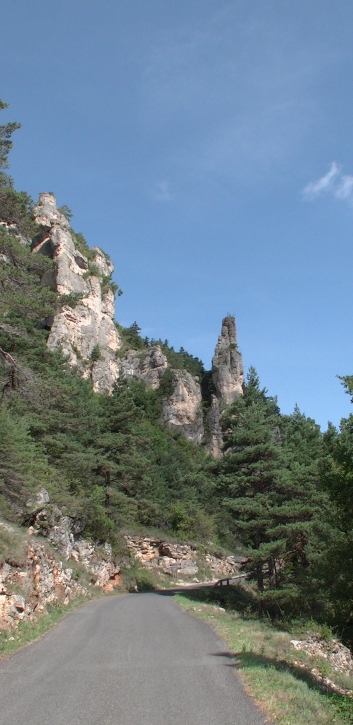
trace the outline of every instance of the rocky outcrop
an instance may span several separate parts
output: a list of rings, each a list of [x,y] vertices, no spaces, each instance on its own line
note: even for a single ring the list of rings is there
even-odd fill
[[[151,346],[147,351],[128,350],[124,357],[119,360],[119,374],[127,378],[136,378],[145,382],[148,388],[158,389],[163,375],[168,366],[167,358],[162,352],[160,345]]]
[[[227,316],[222,321],[222,327],[212,362],[212,379],[216,394],[212,396],[211,403],[207,418],[207,428],[208,432],[206,450],[216,458],[221,457],[223,442],[221,424],[221,412],[223,407],[232,403],[243,394],[244,371],[242,357],[237,346],[237,336],[234,316]]]
[[[45,545],[36,541],[27,544],[26,558],[24,565],[18,566],[5,562],[0,567],[0,629],[9,628],[26,619],[34,619],[37,614],[44,611],[47,604],[60,603],[66,605],[72,599],[79,595],[90,596],[88,589],[77,582],[73,576],[73,569],[64,567],[62,562],[57,560],[54,555],[50,553]]]
[[[182,436],[196,445],[201,443],[204,434],[201,391],[199,379],[192,376],[187,370],[173,370],[174,384],[174,389],[171,395],[163,400],[163,407],[161,421],[164,426],[169,430],[175,431],[179,432]]]
[[[111,547],[107,542],[99,548],[80,535],[85,525],[84,520],[63,515],[60,509],[51,503],[48,492],[42,487],[32,494],[26,502],[27,519],[30,525],[26,533],[5,522],[0,521],[0,528],[6,535],[5,541],[10,538],[12,544],[0,567],[0,629],[12,626],[24,619],[31,619],[38,613],[44,610],[47,604],[56,603],[66,604],[79,595],[90,596],[89,586],[93,585],[109,592],[121,584],[119,567],[114,560]],[[71,566],[62,563],[67,562],[72,562]]]
[[[115,353],[121,348],[122,343],[114,322],[114,294],[108,283],[113,271],[113,265],[103,252],[97,247],[92,248],[92,260],[90,260],[76,248],[68,220],[57,208],[54,194],[42,193],[34,210],[34,218],[41,231],[32,252],[43,254],[53,258],[55,265],[55,273],[45,273],[41,283],[51,287],[64,297],[61,309],[48,324],[50,331],[47,345],[51,349],[61,348],[70,365],[79,367],[84,377],[91,377],[95,391],[111,390],[119,374],[119,368]]]
[[[190,544],[173,543],[158,538],[133,536],[125,535],[126,545],[139,564],[150,570],[175,577],[190,577],[195,578],[201,567],[204,573],[208,571],[208,575],[203,574],[202,578],[211,581],[216,581],[222,578],[237,576],[244,557],[229,556],[225,557],[209,553],[201,555],[197,548]]]
[[[42,193],[34,210],[34,219],[41,231],[33,246],[33,253],[46,255],[54,260],[55,270],[44,274],[41,282],[58,292],[61,297],[61,308],[53,318],[43,321],[43,325],[50,330],[47,344],[50,349],[61,348],[70,365],[78,367],[83,377],[91,378],[95,392],[111,391],[118,377],[135,378],[144,381],[148,388],[158,389],[162,378],[168,367],[168,361],[158,344],[143,350],[124,350],[122,341],[114,321],[114,293],[109,283],[113,270],[113,265],[107,256],[97,246],[86,251],[87,256],[78,249],[77,240],[66,217],[57,207],[54,194]],[[208,439],[207,450],[216,457],[221,455],[222,438],[220,420],[221,406],[230,404],[242,393],[243,373],[242,359],[237,347],[236,331],[234,317],[227,316],[223,321],[212,364],[212,377],[215,390],[207,420]],[[177,431],[188,440],[197,445],[204,441],[203,407],[200,381],[186,370],[173,370],[174,390],[164,398],[161,422],[168,430]]]
[[[111,547],[107,544],[99,548],[81,537],[73,538],[72,530],[67,525],[66,536],[63,541],[62,534],[65,528],[63,521],[61,523],[61,535],[57,537],[57,532],[49,526],[43,527],[44,518],[37,513],[35,517],[34,525],[28,529],[26,538],[12,526],[0,521],[0,525],[14,540],[14,551],[21,549],[20,561],[16,561],[16,556],[12,555],[0,565],[0,629],[8,629],[27,619],[32,620],[45,609],[47,604],[59,604],[66,605],[78,596],[91,597],[90,586],[100,587],[104,592],[110,592],[121,584],[120,569],[113,560]],[[64,558],[76,563],[66,567],[41,538],[46,531],[46,538],[58,552]],[[20,539],[20,544],[16,541],[16,537]],[[71,547],[66,546],[69,540]],[[83,575],[83,583],[79,582]]]
[[[36,508],[32,515],[31,525],[28,529],[28,535],[33,536],[41,535],[47,539],[65,561],[71,559],[83,565],[86,570],[92,574],[92,581],[96,586],[112,588],[120,583],[120,569],[113,560],[111,546],[107,543],[98,549],[90,542],[80,536],[85,526],[85,521],[75,518],[64,516],[58,507],[50,504],[49,495],[42,487],[39,492],[31,497],[27,503],[27,507],[32,505],[32,501],[42,501],[40,509]]]
[[[310,657],[315,658],[315,666],[312,667],[313,662],[306,662],[293,660],[294,666],[303,670],[309,673],[311,677],[323,692],[328,693],[337,693],[344,696],[352,697],[353,691],[334,682],[331,677],[327,677],[327,664],[331,665],[333,677],[337,673],[342,673],[348,677],[352,677],[353,671],[353,659],[351,651],[341,643],[339,639],[335,638],[327,640],[318,634],[308,632],[307,637],[303,640],[291,640],[291,643],[295,650],[304,652]]]
[[[212,394],[211,401],[211,406],[207,415],[207,421],[208,439],[206,447],[207,452],[211,454],[215,458],[220,458],[222,454],[222,447],[223,441],[221,423],[221,419],[219,402],[216,396]]]
[[[234,316],[228,316],[223,319],[221,334],[218,339],[212,363],[212,378],[216,391],[217,398],[225,404],[229,405],[242,395],[242,389],[244,378],[244,371],[242,357],[237,347],[237,338],[235,320]]]

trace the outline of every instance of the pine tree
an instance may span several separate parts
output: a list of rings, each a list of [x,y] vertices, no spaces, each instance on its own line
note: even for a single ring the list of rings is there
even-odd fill
[[[250,369],[242,398],[238,399],[223,415],[225,442],[225,454],[220,464],[220,483],[223,494],[223,505],[232,512],[235,534],[247,547],[249,559],[248,567],[257,581],[259,589],[283,587],[294,583],[307,563],[306,549],[311,521],[322,499],[318,491],[318,459],[323,447],[318,428],[311,419],[306,419],[297,408],[292,416],[281,416],[275,399],[268,396],[266,389],[260,389],[259,380],[255,370]]]

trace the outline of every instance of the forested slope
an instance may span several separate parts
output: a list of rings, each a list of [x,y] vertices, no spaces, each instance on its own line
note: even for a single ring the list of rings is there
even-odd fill
[[[312,616],[340,627],[349,636],[352,616],[353,460],[353,416],[342,422],[340,432],[330,426],[326,434],[296,407],[292,415],[281,415],[277,402],[261,386],[255,370],[251,367],[241,394],[232,402],[220,399],[220,421],[223,443],[222,456],[217,460],[205,452],[203,445],[196,446],[160,423],[164,401],[171,395],[174,368],[201,379],[205,427],[213,393],[211,377],[200,361],[181,349],[178,353],[166,342],[142,339],[136,322],[128,330],[116,324],[125,350],[144,351],[158,343],[169,364],[157,388],[146,386],[143,380],[120,376],[111,392],[93,393],[88,361],[84,379],[78,367],[73,367],[59,349],[47,349],[50,322],[63,306],[62,294],[40,282],[55,269],[51,257],[31,252],[39,230],[33,220],[33,203],[27,194],[16,192],[9,176],[3,171],[0,179],[0,516],[28,527],[27,498],[42,485],[64,513],[83,522],[85,536],[98,543],[108,541],[118,553],[121,532],[157,530],[166,535],[242,550],[247,559],[245,568],[249,573],[251,607],[275,616]],[[0,158],[5,169],[14,126],[0,127]],[[89,247],[81,235],[76,235],[77,248],[89,255]],[[343,380],[347,392],[353,393],[352,377]],[[65,298],[65,304],[74,306],[78,300]],[[91,361],[93,366],[100,351],[96,349]]]

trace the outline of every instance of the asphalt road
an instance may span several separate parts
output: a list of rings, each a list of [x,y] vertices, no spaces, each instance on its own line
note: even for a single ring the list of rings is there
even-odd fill
[[[150,593],[111,597],[92,602],[69,615],[44,637],[0,662],[0,725],[264,725],[265,719],[243,689],[226,646],[207,624],[183,612],[170,596]]]

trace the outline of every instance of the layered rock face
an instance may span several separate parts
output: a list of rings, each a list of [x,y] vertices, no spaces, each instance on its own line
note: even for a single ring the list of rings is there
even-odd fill
[[[222,454],[221,452],[223,441],[221,425],[221,418],[219,401],[215,395],[212,395],[211,402],[211,406],[207,415],[208,439],[206,450],[215,458],[220,458]]]
[[[118,377],[134,377],[144,381],[149,388],[157,389],[168,365],[167,360],[158,344],[145,351],[128,350],[124,355],[116,355],[122,349],[122,342],[114,322],[114,294],[103,281],[109,279],[114,267],[98,247],[91,248],[94,255],[93,264],[76,248],[68,220],[57,208],[55,196],[48,193],[42,193],[34,210],[34,218],[42,231],[33,252],[50,256],[55,261],[55,273],[44,275],[42,282],[66,297],[59,313],[47,321],[50,332],[47,345],[51,349],[61,348],[70,365],[79,367],[83,377],[91,377],[95,392],[111,391]],[[180,431],[186,438],[197,444],[201,442],[203,433],[200,383],[185,371],[175,371],[175,390],[169,399],[164,401],[162,419],[167,428]]]
[[[163,375],[168,366],[167,357],[163,354],[159,345],[154,345],[147,351],[129,350],[124,357],[119,360],[119,373],[124,377],[129,378],[133,377],[138,379],[144,381],[148,388],[158,389]]]
[[[90,584],[102,588],[104,592],[110,592],[121,584],[120,568],[113,559],[111,546],[107,543],[98,549],[90,542],[79,535],[82,529],[82,522],[63,515],[57,507],[50,504],[50,499],[46,490],[42,488],[28,500],[26,506],[31,523],[25,539],[22,533],[9,524],[0,521],[0,528],[5,529],[8,535],[19,540],[15,548],[19,553],[0,565],[0,630],[16,626],[18,622],[26,619],[33,620],[38,613],[43,612],[47,604],[60,603],[65,605],[79,595],[90,596]],[[47,547],[46,540],[50,543],[62,560],[77,562],[88,574],[89,583],[82,585],[77,581],[72,567],[66,565]]]
[[[202,406],[202,398],[200,385],[198,377],[193,377],[187,370],[173,370],[174,382],[174,390],[170,397],[163,399],[163,408],[161,421],[164,426],[169,430],[180,432],[182,436],[196,445],[199,445],[202,441],[204,433]]]
[[[208,553],[202,556],[196,547],[189,544],[177,544],[156,538],[125,535],[125,540],[128,548],[139,564],[148,569],[159,573],[166,574],[174,578],[185,577],[194,577],[198,574],[200,566],[209,571],[208,581],[216,581],[222,578],[233,577],[239,574],[241,566],[245,561],[244,557],[231,556],[223,557]]]
[[[48,255],[55,261],[55,274],[45,275],[41,283],[53,287],[60,295],[71,296],[67,304],[63,304],[61,310],[50,323],[51,328],[48,340],[48,348],[53,349],[60,347],[71,365],[76,365],[81,369],[83,377],[92,377],[94,391],[111,390],[119,374],[119,368],[115,353],[121,348],[122,343],[114,322],[114,295],[107,285],[102,292],[102,282],[110,277],[113,271],[113,265],[99,248],[93,248],[94,257],[93,264],[75,247],[69,223],[63,214],[57,209],[55,197],[48,193],[42,193],[34,210],[34,219],[40,226],[42,236],[32,252]]]
[[[33,253],[46,255],[53,259],[56,271],[43,275],[42,284],[49,286],[62,296],[62,305],[60,310],[53,318],[44,322],[50,331],[47,344],[50,349],[61,348],[70,365],[78,367],[83,377],[91,378],[95,392],[112,391],[114,384],[119,377],[133,377],[144,381],[148,388],[158,389],[162,378],[169,366],[166,357],[158,344],[144,350],[123,350],[123,344],[114,320],[114,294],[108,283],[113,271],[113,264],[99,248],[94,247],[90,250],[89,259],[75,246],[75,237],[65,216],[58,210],[54,194],[42,193],[34,210],[34,218],[40,229],[40,234],[33,249]],[[238,351],[234,317],[227,316],[223,321],[212,364],[212,377],[216,392],[208,416],[208,437],[207,450],[216,457],[220,455],[222,442],[220,419],[220,406],[230,404],[242,393],[243,375],[242,357]],[[161,422],[167,429],[177,431],[197,446],[204,440],[203,409],[200,381],[186,370],[173,370],[174,389],[170,395],[164,398]]]
[[[222,321],[221,335],[219,336],[212,362],[212,380],[217,394],[212,396],[211,405],[207,418],[208,433],[208,442],[206,448],[215,458],[221,457],[223,443],[221,425],[221,410],[225,405],[229,405],[243,394],[244,371],[242,357],[237,347],[237,336],[234,316],[227,316]]]
[[[234,316],[228,316],[223,319],[221,334],[218,339],[212,363],[212,379],[216,390],[217,398],[222,401],[227,405],[233,403],[238,397],[242,395],[242,389],[244,378],[244,371],[242,357],[237,348],[237,338],[235,320]]]

